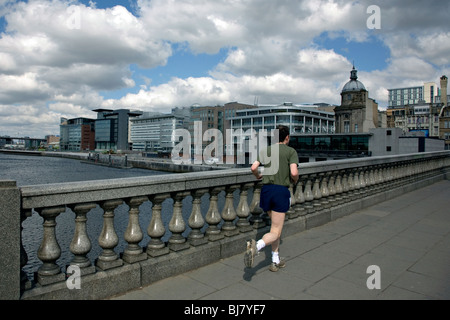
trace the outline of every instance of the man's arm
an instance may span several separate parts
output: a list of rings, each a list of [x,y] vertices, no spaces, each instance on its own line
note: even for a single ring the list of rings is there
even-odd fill
[[[260,173],[258,169],[260,165],[260,162],[258,161],[256,161],[252,164],[251,169],[251,170],[253,174],[256,178],[256,179],[260,179],[262,178],[262,174]]]
[[[297,183],[299,176],[298,167],[297,163],[291,163],[290,166],[290,175],[292,180],[295,186],[296,182]]]

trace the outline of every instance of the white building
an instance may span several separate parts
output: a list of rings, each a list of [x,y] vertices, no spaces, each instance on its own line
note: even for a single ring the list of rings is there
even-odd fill
[[[151,151],[170,152],[176,143],[175,134],[175,130],[183,127],[183,117],[167,114],[162,114],[154,115],[144,114],[142,117],[131,119],[130,139],[132,143],[134,151]]]
[[[231,128],[233,131],[241,129],[245,131],[252,129],[257,132],[262,129],[269,131],[275,129],[277,125],[284,125],[288,127],[291,134],[298,133],[306,134],[327,133],[335,133],[335,127],[334,113],[319,110],[318,107],[311,105],[300,105],[287,102],[280,105],[259,105],[258,108],[250,109],[245,109],[236,111],[236,115],[227,119],[231,120]]]

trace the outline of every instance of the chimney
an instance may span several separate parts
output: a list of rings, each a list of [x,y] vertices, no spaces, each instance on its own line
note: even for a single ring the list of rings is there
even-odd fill
[[[440,78],[441,94],[441,103],[443,103],[443,106],[446,107],[448,102],[447,99],[447,88],[448,78],[444,75]]]

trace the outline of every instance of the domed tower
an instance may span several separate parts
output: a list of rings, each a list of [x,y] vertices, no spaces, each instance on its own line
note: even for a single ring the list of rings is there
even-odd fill
[[[355,133],[368,132],[370,128],[374,128],[377,127],[378,121],[378,105],[374,100],[369,98],[368,93],[363,83],[358,80],[357,71],[354,66],[350,73],[350,80],[344,86],[341,92],[341,105],[335,108],[336,126],[336,133]]]
[[[352,105],[356,107],[358,105],[362,106],[365,103],[368,93],[365,87],[362,82],[358,81],[357,72],[354,66],[350,73],[350,80],[344,86],[341,93],[341,106],[345,106]]]

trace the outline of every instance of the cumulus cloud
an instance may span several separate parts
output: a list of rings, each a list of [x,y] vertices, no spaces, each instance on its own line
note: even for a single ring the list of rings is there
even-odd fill
[[[381,15],[381,30],[369,30],[366,25],[368,15],[366,10],[374,1],[318,0],[283,1],[261,0],[137,0],[132,13],[123,6],[111,4],[110,8],[99,9],[93,1],[75,0],[32,0],[26,1],[0,0],[0,15],[4,20],[0,42],[0,134],[28,130],[40,135],[59,133],[59,117],[95,116],[90,110],[100,107],[167,111],[176,106],[188,106],[195,103],[214,105],[234,101],[252,104],[256,96],[260,103],[279,103],[283,101],[339,103],[342,86],[347,81],[352,62],[335,50],[322,48],[315,43],[316,38],[325,34],[328,38],[339,37],[351,42],[369,42],[371,37],[376,37],[391,51],[385,69],[368,72],[359,69],[359,78],[370,91],[370,95],[383,105],[387,99],[387,88],[420,84],[427,81],[436,81],[441,74],[449,73],[450,30],[443,21],[448,19],[450,4],[435,0],[430,1],[406,0],[380,3]],[[182,47],[194,54],[226,52],[224,58],[209,70],[208,76],[183,78],[175,75],[165,83],[157,84],[146,74],[135,70],[150,70],[167,64],[174,53],[172,46]],[[122,92],[112,98],[104,96],[116,90]]]

